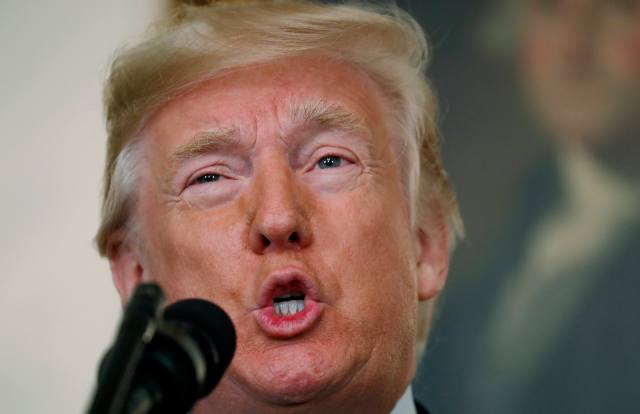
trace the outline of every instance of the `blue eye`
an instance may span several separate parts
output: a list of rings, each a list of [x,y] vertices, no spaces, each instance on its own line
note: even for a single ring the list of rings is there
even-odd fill
[[[332,155],[328,156],[326,156],[322,158],[317,162],[317,166],[321,169],[335,168],[340,166],[342,162],[342,158],[338,156]]]
[[[203,184],[220,181],[221,175],[213,173],[208,173],[202,175],[197,178],[195,182],[198,184]]]

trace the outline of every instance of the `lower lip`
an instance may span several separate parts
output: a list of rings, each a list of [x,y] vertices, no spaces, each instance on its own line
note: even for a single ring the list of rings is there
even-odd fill
[[[281,339],[294,337],[311,330],[316,323],[320,318],[325,305],[309,299],[305,299],[304,306],[304,310],[292,315],[278,315],[275,311],[274,306],[270,306],[252,311],[258,324],[261,328],[268,336]]]

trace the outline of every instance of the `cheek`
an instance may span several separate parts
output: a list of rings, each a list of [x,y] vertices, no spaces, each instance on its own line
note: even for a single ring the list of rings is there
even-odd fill
[[[326,234],[334,233],[341,242],[337,244],[327,240],[321,244],[326,246],[325,257],[339,276],[342,302],[338,306],[343,306],[360,321],[364,324],[363,329],[370,330],[372,326],[377,326],[381,329],[387,329],[398,323],[407,323],[411,326],[416,304],[415,266],[412,267],[409,222],[400,193],[385,197],[385,192],[368,192],[353,199],[340,210],[336,205],[323,214],[332,224],[332,230]],[[371,194],[381,194],[372,198]]]
[[[148,222],[163,223],[148,231],[149,255],[148,261],[149,277],[157,281],[164,287],[170,301],[188,297],[201,297],[209,299],[224,306],[224,303],[234,303],[238,298],[239,290],[236,284],[240,277],[233,277],[241,268],[237,265],[243,261],[238,257],[242,251],[238,245],[239,238],[232,235],[239,230],[228,223],[238,222],[223,216],[213,216],[204,211],[188,210],[175,214],[168,214],[162,219],[149,217]],[[226,237],[219,236],[225,233]]]

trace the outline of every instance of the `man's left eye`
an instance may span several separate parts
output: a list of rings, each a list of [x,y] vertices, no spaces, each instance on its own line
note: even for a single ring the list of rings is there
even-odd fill
[[[335,168],[339,167],[342,163],[343,160],[342,157],[337,156],[333,155],[329,155],[322,158],[318,161],[316,165],[321,169]]]
[[[211,173],[206,173],[196,178],[195,183],[198,184],[204,184],[219,181],[221,177],[219,174]]]

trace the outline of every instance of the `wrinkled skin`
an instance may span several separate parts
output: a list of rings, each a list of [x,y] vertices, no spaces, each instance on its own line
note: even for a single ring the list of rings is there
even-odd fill
[[[386,118],[385,100],[374,82],[359,69],[345,63],[317,57],[300,57],[232,70],[207,81],[161,108],[148,122],[142,134],[144,156],[137,205],[138,237],[122,244],[111,260],[115,283],[124,301],[140,281],[152,280],[161,284],[171,301],[189,297],[201,297],[216,302],[228,312],[237,328],[238,346],[234,360],[215,392],[196,406],[195,412],[345,412],[388,413],[412,379],[415,369],[414,345],[418,301],[431,299],[442,288],[446,274],[447,252],[446,232],[439,225],[412,228],[404,194],[394,133]],[[276,339],[258,326],[254,314],[263,285],[270,275],[287,268],[305,275],[317,288],[323,311],[318,320],[298,335]],[[319,102],[338,108],[360,127],[349,130],[317,122],[302,122],[290,113],[292,107]],[[221,145],[185,155],[184,146],[210,131],[233,131]]]

